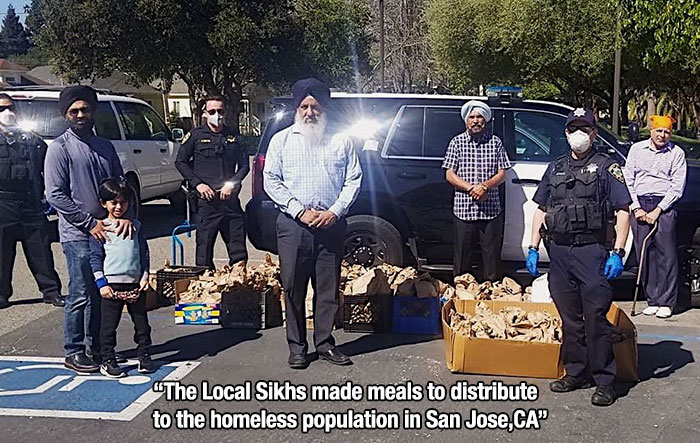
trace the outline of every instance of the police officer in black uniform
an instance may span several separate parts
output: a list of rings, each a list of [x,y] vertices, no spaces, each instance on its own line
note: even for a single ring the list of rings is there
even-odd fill
[[[224,125],[225,107],[222,97],[207,97],[205,107],[206,123],[194,129],[183,139],[175,164],[182,176],[194,186],[198,194],[198,216],[196,242],[196,265],[214,268],[213,257],[214,245],[219,231],[227,247],[230,264],[247,259],[246,240],[244,214],[238,196],[241,189],[241,183],[249,171],[248,154],[239,140],[237,130]]]
[[[533,276],[537,275],[538,249],[541,237],[540,229],[544,224],[549,241],[545,241],[550,259],[549,290],[562,319],[563,329],[562,352],[566,375],[549,386],[553,392],[567,392],[597,385],[591,400],[595,406],[609,406],[616,400],[614,386],[616,370],[612,347],[612,326],[605,317],[612,303],[612,289],[609,281],[619,276],[623,269],[624,246],[629,232],[629,218],[628,205],[632,202],[619,165],[606,154],[597,152],[592,147],[597,131],[592,110],[579,108],[570,113],[566,122],[566,136],[572,151],[550,163],[533,199],[539,206],[533,218],[531,242],[527,260],[527,269]]]
[[[48,236],[48,223],[44,212],[43,196],[44,184],[42,172],[47,146],[40,138],[33,134],[21,131],[18,127],[15,106],[12,98],[6,94],[0,94],[0,285],[0,309],[8,307],[10,298],[13,292],[12,277],[16,253],[16,243],[21,241],[25,256],[29,267],[43,296],[44,302],[63,307],[65,303],[61,295],[61,280],[55,270],[53,257]]]

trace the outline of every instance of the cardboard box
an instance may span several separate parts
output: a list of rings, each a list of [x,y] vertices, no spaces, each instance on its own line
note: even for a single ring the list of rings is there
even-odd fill
[[[607,317],[611,324],[621,331],[625,336],[630,337],[625,340],[614,344],[613,347],[617,369],[617,380],[623,382],[639,382],[638,369],[637,332],[633,323],[624,311],[617,305],[613,303],[607,315]]]
[[[442,320],[445,343],[447,367],[453,372],[544,378],[558,378],[564,375],[563,367],[560,363],[560,345],[556,344],[494,339],[471,338],[455,333],[449,325],[449,314],[453,308],[462,313],[474,314],[477,301],[469,300],[450,300],[444,306],[442,312]],[[496,313],[505,307],[519,307],[528,312],[542,311],[558,317],[558,312],[552,303],[542,303],[483,301]]]
[[[470,338],[454,332],[448,324],[450,310],[455,309],[459,312],[474,314],[477,301],[467,300],[450,300],[443,306],[442,319],[447,365],[451,372],[557,379],[564,375],[565,371],[561,359],[560,344],[531,342],[522,342],[511,340]],[[618,368],[618,381],[638,381],[637,364],[636,331],[630,319],[617,305],[613,304],[608,314],[608,320],[630,338],[614,345],[614,351]],[[554,303],[541,303],[490,301],[483,301],[497,314],[503,307],[519,307],[528,312],[541,311],[560,317]]]
[[[199,325],[204,325],[219,324],[219,320],[220,312],[218,303],[179,303],[180,294],[186,290],[191,279],[176,280],[174,284],[176,302],[174,314],[176,324]]]

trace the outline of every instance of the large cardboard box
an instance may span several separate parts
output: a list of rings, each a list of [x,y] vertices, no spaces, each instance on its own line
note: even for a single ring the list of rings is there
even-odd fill
[[[467,300],[450,300],[443,306],[442,319],[447,365],[450,371],[469,373],[555,379],[563,376],[565,372],[561,358],[561,345],[553,343],[521,342],[510,340],[471,338],[455,333],[449,326],[449,314],[452,309],[465,313],[474,314],[477,301]],[[634,326],[623,310],[613,303],[608,315],[608,320],[629,338],[613,346],[618,367],[618,381],[638,381],[637,366],[636,333]],[[554,303],[541,303],[490,301],[483,301],[496,313],[506,307],[519,307],[528,312],[541,311],[560,317]]]

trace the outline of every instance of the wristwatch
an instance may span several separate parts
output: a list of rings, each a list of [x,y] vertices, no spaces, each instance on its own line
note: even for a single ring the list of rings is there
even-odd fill
[[[624,249],[625,248],[616,248],[612,250],[612,254],[613,253],[617,255],[621,258],[623,258],[624,257],[626,253]]]
[[[528,248],[528,250],[532,250],[537,251],[539,250],[539,247],[534,245],[529,245]]]

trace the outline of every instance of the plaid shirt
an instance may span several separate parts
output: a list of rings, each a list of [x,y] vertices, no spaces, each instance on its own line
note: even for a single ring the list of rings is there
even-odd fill
[[[511,165],[508,159],[501,141],[497,136],[488,133],[479,138],[473,138],[466,132],[453,137],[448,147],[442,168],[454,170],[460,178],[470,183],[476,184],[486,181],[492,177],[501,169],[509,169]],[[455,189],[455,195],[453,209],[454,215],[460,219],[466,221],[487,220],[495,217],[501,212],[501,206],[498,188],[490,188],[487,192],[487,199],[480,202],[471,197],[468,192]]]
[[[311,145],[296,127],[292,126],[273,135],[267,151],[264,169],[264,190],[278,206],[280,210],[295,218],[305,209],[319,209],[332,211],[339,219],[345,215],[357,196],[361,184],[362,174],[361,167],[350,138],[344,135],[326,136],[320,145]]]

